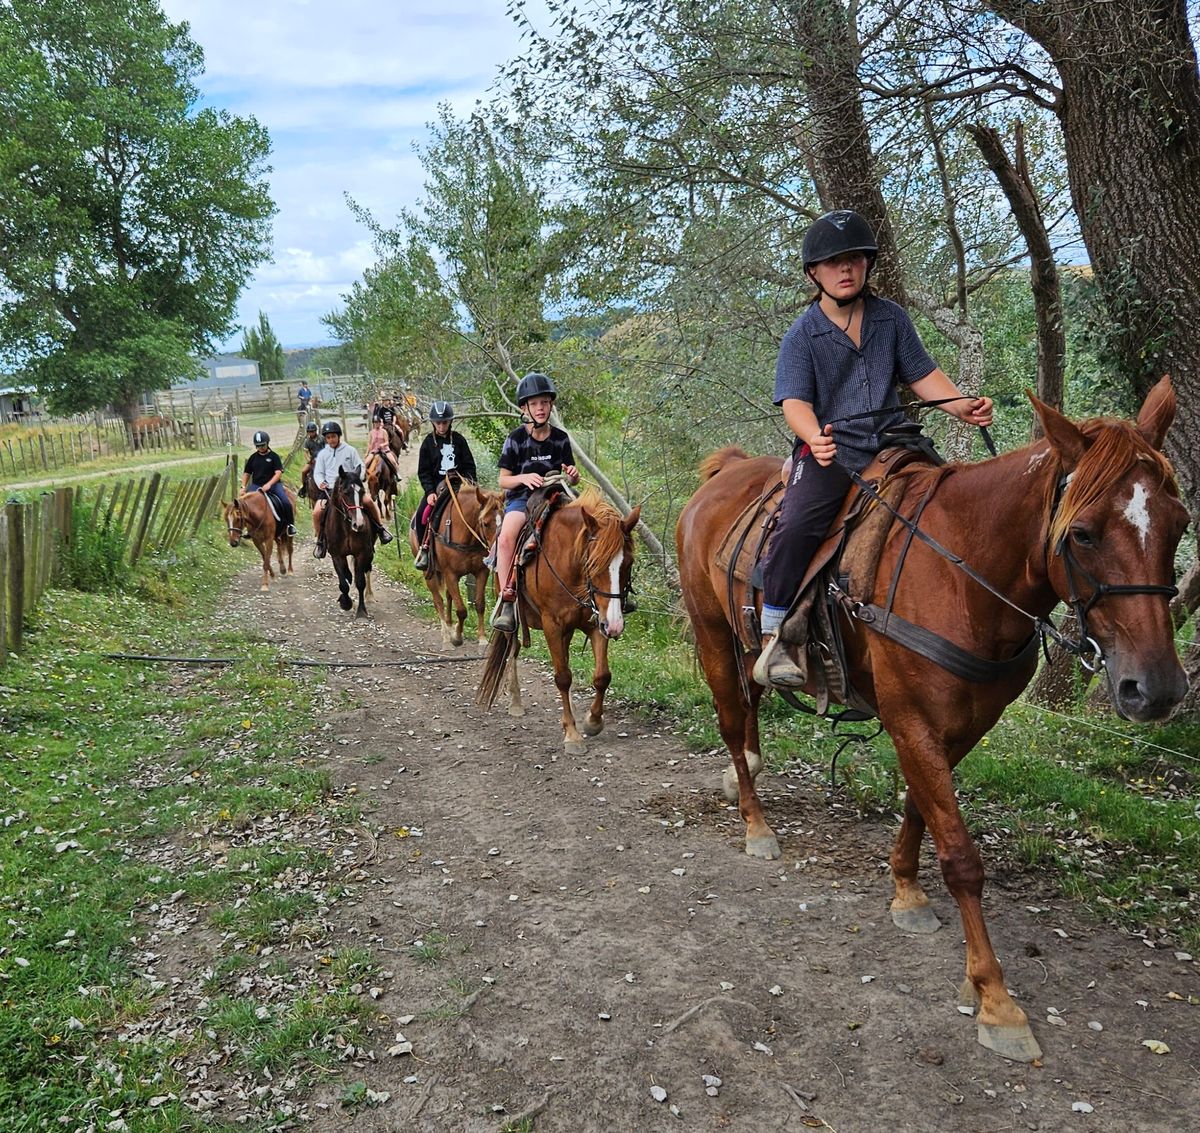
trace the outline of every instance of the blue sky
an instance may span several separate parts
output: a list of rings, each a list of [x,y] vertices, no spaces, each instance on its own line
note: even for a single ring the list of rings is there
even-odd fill
[[[421,196],[422,172],[413,150],[443,100],[463,114],[486,94],[499,66],[519,50],[518,29],[506,12],[506,0],[404,0],[391,4],[373,0],[160,0],[168,19],[186,22],[205,53],[206,73],[199,82],[206,101],[240,115],[253,115],[269,132],[273,145],[271,190],[279,210],[274,222],[274,262],[262,265],[242,295],[238,321],[249,326],[263,309],[284,346],[315,344],[330,337],[320,321],[373,260],[369,239],[345,206],[347,193],[386,222]],[[539,0],[526,8],[542,12]],[[240,333],[227,345],[236,350]]]

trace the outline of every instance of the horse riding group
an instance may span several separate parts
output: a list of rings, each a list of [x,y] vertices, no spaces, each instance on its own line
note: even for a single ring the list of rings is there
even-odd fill
[[[1009,1059],[1030,1062],[1042,1055],[1024,1012],[1012,998],[988,934],[982,907],[984,867],[957,804],[952,772],[1031,680],[1040,646],[1050,639],[1105,676],[1114,709],[1127,720],[1148,721],[1165,717],[1187,692],[1168,605],[1174,594],[1174,556],[1189,518],[1162,446],[1176,409],[1169,377],[1151,389],[1135,422],[1105,418],[1074,422],[1030,394],[1043,439],[979,463],[945,464],[900,407],[897,380],[919,399],[981,429],[990,448],[991,399],[963,395],[928,355],[904,309],[872,293],[868,280],[878,252],[873,231],[858,214],[840,210],[817,219],[804,239],[802,262],[817,293],[782,341],[774,397],[795,437],[791,458],[752,457],[732,446],[711,454],[700,465],[701,485],[677,517],[679,583],[729,759],[724,788],[745,821],[747,854],[770,861],[781,853],[754,786],[762,765],[758,705],[769,688],[803,710],[854,719],[878,718],[894,745],[908,789],[892,855],[892,920],[903,933],[925,934],[940,926],[918,877],[919,845],[929,831],[947,888],[958,905],[967,947],[961,1003],[975,1014],[979,1043]],[[578,753],[602,727],[610,641],[623,633],[639,508],[623,516],[592,492],[574,493],[579,478],[568,435],[549,422],[558,392],[546,374],[529,373],[516,388],[524,423],[507,437],[499,459],[502,498],[475,485],[474,463],[443,402],[431,414],[434,431],[421,447],[423,500],[409,537],[449,639],[459,645],[466,615],[457,581],[473,576],[481,640],[488,548],[493,543],[500,594],[477,700],[489,708],[507,683],[512,714],[522,714],[515,661],[531,630],[542,630],[552,659],[567,752]],[[580,732],[571,708],[569,646],[576,630],[588,636],[595,657],[594,698]],[[1073,615],[1066,630],[1049,619],[1059,601]]]

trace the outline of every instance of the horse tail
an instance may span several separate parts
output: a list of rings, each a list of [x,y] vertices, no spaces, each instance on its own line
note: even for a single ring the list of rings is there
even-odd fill
[[[735,445],[730,445],[716,451],[707,456],[699,465],[699,470],[701,481],[706,481],[719,473],[730,461],[749,459],[749,455],[741,448]]]
[[[495,631],[492,635],[485,658],[484,665],[476,695],[476,704],[485,710],[490,710],[497,699],[507,665],[510,660],[515,660],[520,648],[518,632]]]

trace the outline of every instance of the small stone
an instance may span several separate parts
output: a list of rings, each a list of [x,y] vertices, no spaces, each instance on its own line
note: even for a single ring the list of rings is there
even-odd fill
[[[1090,1030],[1097,1032],[1103,1031],[1103,1025],[1098,1020],[1090,1020],[1087,1025]]]
[[[667,1098],[667,1091],[661,1086],[655,1085],[650,1088],[650,1094],[653,1100],[659,1103],[665,1102]]]
[[[1087,1114],[1094,1112],[1094,1107],[1089,1103],[1081,1101],[1072,1102],[1072,1111],[1076,1113]]]

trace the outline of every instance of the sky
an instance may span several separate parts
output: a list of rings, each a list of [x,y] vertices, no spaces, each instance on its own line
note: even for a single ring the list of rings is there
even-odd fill
[[[442,101],[462,116],[486,95],[499,67],[520,50],[519,30],[506,13],[507,0],[199,0],[159,0],[172,22],[186,21],[205,54],[205,74],[198,80],[204,103],[256,118],[272,140],[270,186],[278,211],[274,219],[273,262],[261,266],[241,296],[238,319],[242,326],[255,325],[262,310],[285,348],[329,342],[330,334],[320,321],[374,260],[370,239],[346,206],[347,193],[385,224],[422,196],[422,172],[412,146],[423,141]],[[225,344],[233,351],[241,345],[240,331]],[[528,7],[540,13],[540,0]]]

